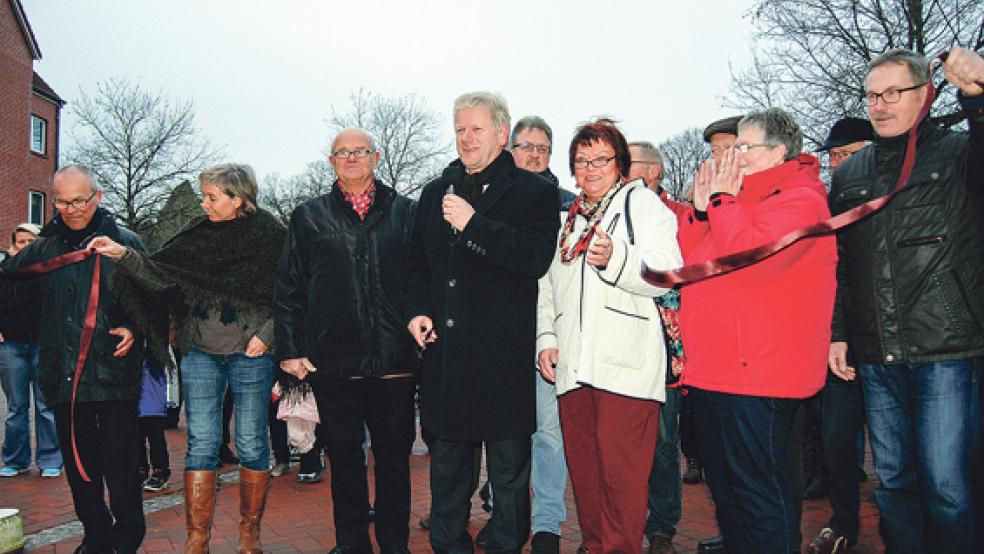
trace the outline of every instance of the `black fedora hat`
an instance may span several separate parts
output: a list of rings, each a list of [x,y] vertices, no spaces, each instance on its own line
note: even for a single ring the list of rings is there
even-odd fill
[[[836,122],[832,127],[826,142],[817,150],[824,151],[856,142],[865,141],[872,141],[874,137],[873,129],[870,121],[863,119],[852,117],[847,117]]]

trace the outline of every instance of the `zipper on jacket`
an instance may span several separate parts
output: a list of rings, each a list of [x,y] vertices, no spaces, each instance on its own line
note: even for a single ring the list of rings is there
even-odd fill
[[[921,237],[899,241],[896,245],[900,248],[928,245],[935,244],[940,244],[944,242],[946,238],[945,233],[933,236]]]

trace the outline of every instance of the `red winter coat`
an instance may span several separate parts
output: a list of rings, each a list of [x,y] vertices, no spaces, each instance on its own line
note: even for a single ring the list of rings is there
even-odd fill
[[[751,266],[683,287],[681,294],[681,330],[686,360],[682,384],[705,390],[746,395],[805,399],[820,390],[825,382],[831,322],[836,287],[836,244],[834,236],[801,240],[785,250]],[[678,236],[686,264],[694,264],[771,242],[790,231],[829,218],[826,193],[818,176],[818,160],[808,154],[797,159],[745,177],[737,199],[723,194],[707,206],[707,221],[696,220],[693,210],[681,217]]]

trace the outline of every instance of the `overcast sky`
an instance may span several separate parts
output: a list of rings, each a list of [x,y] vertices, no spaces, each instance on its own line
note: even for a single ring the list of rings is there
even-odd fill
[[[192,99],[200,131],[224,149],[228,161],[250,162],[261,177],[275,172],[288,177],[321,156],[332,132],[326,121],[332,106],[346,111],[350,92],[362,87],[384,95],[417,94],[442,115],[451,141],[451,104],[459,93],[475,90],[497,90],[507,98],[514,121],[525,114],[542,115],[554,129],[555,155],[550,164],[565,185],[571,185],[565,151],[576,124],[603,113],[617,117],[628,139],[661,141],[690,126],[701,126],[730,113],[720,105],[729,90],[729,62],[740,68],[749,63],[749,0],[685,2],[635,1],[379,1],[261,1],[22,0],[44,56],[34,69],[68,102],[64,113],[63,141],[74,123],[72,106],[80,91],[93,91],[97,82],[122,77],[177,99]]]

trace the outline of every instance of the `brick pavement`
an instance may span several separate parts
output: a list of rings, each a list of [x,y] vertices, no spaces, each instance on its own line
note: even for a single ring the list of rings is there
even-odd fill
[[[296,483],[296,464],[292,474],[274,480],[263,525],[263,539],[267,551],[273,553],[302,552],[326,552],[334,545],[328,473],[321,483],[310,485]],[[79,541],[79,527],[70,525],[75,519],[66,479],[41,479],[35,468],[28,476],[0,480],[0,507],[17,506],[25,517],[25,531],[29,536],[29,552],[71,553]],[[183,429],[167,431],[173,476],[170,488],[155,494],[145,494],[145,498],[154,503],[147,511],[148,531],[141,553],[179,552],[185,537],[183,504],[181,500],[183,455],[186,444]],[[683,516],[675,543],[681,552],[694,552],[699,539],[717,534],[708,491],[704,485],[684,485]],[[234,552],[237,540],[238,496],[235,468],[225,468],[218,496],[212,544],[212,553]],[[412,492],[410,548],[411,552],[430,552],[427,533],[417,526],[417,521],[429,511],[429,488],[428,458],[419,439],[411,459]],[[860,543],[851,552],[864,554],[884,551],[877,531],[878,517],[872,494],[873,482],[869,480],[862,487],[862,529]],[[813,537],[831,516],[827,500],[805,502],[802,527],[805,540]],[[563,526],[562,551],[574,553],[580,541],[573,500],[568,489],[568,520]],[[477,500],[473,505],[470,531],[476,534],[488,517]],[[49,538],[53,531],[61,531],[63,539]]]

